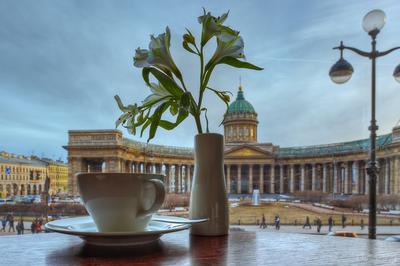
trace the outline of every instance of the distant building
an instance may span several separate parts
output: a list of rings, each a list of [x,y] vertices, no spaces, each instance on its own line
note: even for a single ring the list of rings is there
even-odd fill
[[[296,147],[282,147],[269,143],[257,143],[257,114],[251,104],[245,100],[243,89],[240,87],[235,101],[231,103],[224,119],[225,153],[225,172],[227,191],[232,194],[250,194],[255,189],[259,189],[260,193],[293,193],[299,191],[319,191],[327,193],[346,194],[368,194],[368,177],[366,173],[366,168],[368,160],[369,139],[365,139],[331,144]],[[69,144],[64,147],[68,152],[69,171],[68,190],[70,194],[77,194],[77,190],[75,174],[79,172],[147,172],[162,173],[166,175],[165,182],[168,192],[189,192],[191,187],[194,165],[194,156],[193,149],[150,144],[124,139],[120,130],[69,130]],[[377,183],[378,194],[387,194],[400,193],[400,127],[395,127],[391,133],[383,135],[377,137],[377,161],[380,168]]]
[[[50,195],[60,191],[66,191],[67,178],[68,174],[68,169],[67,165],[61,162],[58,162],[47,159],[40,159],[35,156],[18,156],[4,152],[0,152],[0,197],[4,197],[18,195],[40,195],[43,191],[47,175],[50,179]]]
[[[62,161],[55,161],[48,159],[40,159],[43,161],[47,163],[47,175],[50,179],[50,185],[49,194],[51,195],[59,193],[65,193],[67,192],[68,182],[68,165],[66,164]]]

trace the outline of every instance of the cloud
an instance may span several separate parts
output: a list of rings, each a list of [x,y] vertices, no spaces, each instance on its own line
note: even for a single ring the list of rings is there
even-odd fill
[[[236,95],[239,77],[242,77],[246,99],[251,102],[259,115],[259,141],[285,146],[304,145],[350,140],[368,136],[367,127],[369,120],[369,81],[370,66],[367,60],[345,52],[345,56],[353,65],[356,71],[350,82],[342,86],[331,84],[328,75],[329,68],[338,58],[338,52],[330,49],[342,40],[348,44],[368,50],[369,40],[360,25],[363,15],[373,8],[381,8],[387,13],[388,21],[378,40],[378,46],[386,48],[399,44],[397,23],[400,19],[400,8],[396,1],[347,1],[345,6],[342,1],[234,1],[191,1],[182,6],[181,1],[165,1],[140,3],[132,1],[18,1],[6,0],[0,2],[0,91],[2,102],[0,106],[0,149],[28,155],[34,150],[38,154],[66,158],[66,152],[60,147],[67,143],[67,130],[113,128],[119,111],[112,97],[118,93],[124,101],[139,102],[150,93],[142,81],[140,70],[132,67],[132,56],[136,47],[147,47],[150,34],[159,34],[168,25],[172,31],[172,52],[185,77],[190,90],[197,96],[198,76],[198,60],[181,48],[181,36],[187,26],[198,36],[200,28],[196,18],[202,11],[202,5],[217,15],[230,10],[227,24],[241,31],[245,41],[245,53],[248,60],[265,68],[260,72],[219,67],[210,82],[212,86],[230,90]],[[378,61],[378,121],[381,133],[389,132],[400,116],[397,105],[400,99],[398,85],[390,77],[399,57],[393,55]],[[193,119],[189,119],[173,132],[160,130],[154,143],[192,147],[195,130]],[[206,99],[212,130],[222,133],[222,128],[218,127],[225,106],[211,94]],[[207,51],[212,53],[214,48],[211,44]],[[128,136],[139,141],[137,136]]]

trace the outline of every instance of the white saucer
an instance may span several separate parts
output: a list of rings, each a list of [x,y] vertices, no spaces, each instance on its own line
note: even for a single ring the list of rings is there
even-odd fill
[[[144,231],[130,232],[98,232],[97,228],[91,216],[86,216],[82,217],[71,218],[53,221],[46,224],[45,228],[51,231],[66,234],[78,236],[84,240],[89,244],[99,246],[132,246],[148,244],[158,240],[163,234],[170,233],[187,229],[191,227],[191,224],[173,223],[152,220]],[[179,217],[174,217],[175,219],[179,219]]]

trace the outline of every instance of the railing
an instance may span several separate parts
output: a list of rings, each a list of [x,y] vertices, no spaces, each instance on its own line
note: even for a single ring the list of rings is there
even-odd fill
[[[147,153],[162,154],[162,155],[183,156],[193,157],[194,155],[194,150],[191,148],[181,147],[152,144],[147,144],[142,142],[130,140],[124,138],[123,140],[123,144],[127,146],[137,150],[144,151]]]
[[[304,146],[294,147],[280,148],[278,154],[283,157],[290,156],[315,156],[326,155],[339,154],[353,152],[364,152],[369,150],[369,139],[362,139],[364,140],[359,140],[348,142],[320,145]],[[377,144],[378,148],[381,148],[388,144],[392,143],[392,134],[385,134],[387,135],[377,136]]]

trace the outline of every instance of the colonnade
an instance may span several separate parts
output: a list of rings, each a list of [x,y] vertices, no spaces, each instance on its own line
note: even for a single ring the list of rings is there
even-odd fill
[[[114,172],[137,173],[147,173],[160,174],[164,175],[164,183],[168,193],[181,193],[190,192],[194,168],[192,164],[162,163],[164,162],[146,162],[126,160],[118,158],[88,159],[83,158],[79,159],[70,159],[69,165],[71,173],[84,172]],[[74,176],[69,184],[73,184],[70,191],[76,192],[76,179]]]
[[[289,161],[280,163],[277,159],[274,164],[251,163],[235,163],[225,162],[225,173],[227,192],[231,194],[251,194],[254,189],[259,189],[261,193],[292,193],[306,191],[318,191],[326,193],[349,194],[368,194],[368,176],[366,172],[368,161],[364,160],[319,162],[317,163],[309,162],[293,163]],[[181,193],[190,192],[194,169],[193,163],[171,163],[152,161],[148,162],[128,160],[117,158],[87,159],[83,158],[79,159],[71,158],[69,165],[71,173],[84,172],[116,172],[139,173],[152,173],[165,175],[164,182],[168,193]],[[377,194],[391,194],[400,192],[398,178],[400,166],[400,158],[396,157],[378,158],[379,173],[377,183]],[[75,177],[69,183],[71,191],[77,193]]]
[[[20,196],[29,195],[40,195],[42,191],[43,187],[41,183],[36,184],[28,183],[20,184],[22,183],[3,182],[0,186],[0,195],[2,195],[2,197],[13,196],[22,195]]]
[[[336,161],[316,163],[287,163],[265,164],[253,164],[249,163],[229,164],[225,164],[225,172],[227,188],[228,193],[235,194],[251,194],[254,189],[259,189],[260,193],[290,193],[306,191],[318,191],[326,193],[351,194],[368,194],[368,176],[366,172],[368,161],[364,160],[356,160],[354,161]],[[377,194],[386,194],[399,193],[398,177],[399,173],[400,159],[396,157],[378,158],[379,173],[377,183]]]

